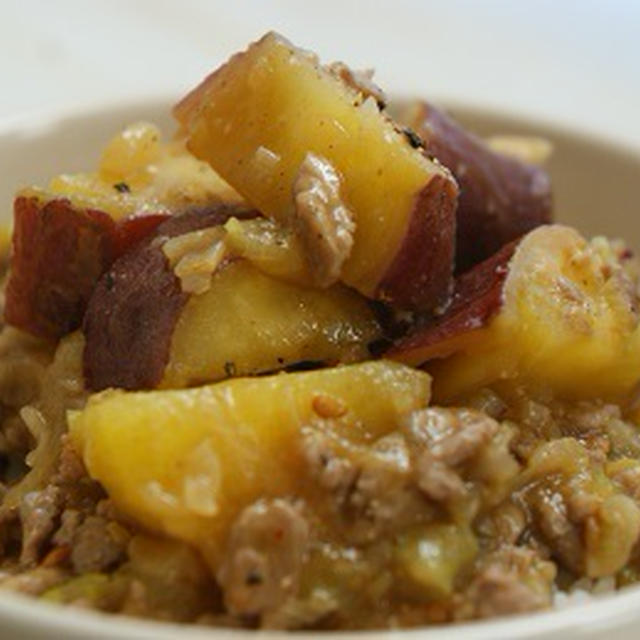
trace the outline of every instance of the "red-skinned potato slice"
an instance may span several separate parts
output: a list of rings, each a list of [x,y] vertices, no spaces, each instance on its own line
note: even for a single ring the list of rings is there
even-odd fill
[[[220,204],[208,209],[198,209],[174,216],[159,226],[151,236],[134,250],[122,255],[102,277],[97,284],[89,302],[83,325],[86,342],[84,357],[84,372],[88,389],[99,390],[113,386],[129,389],[154,388],[161,380],[168,357],[171,336],[181,311],[188,299],[162,250],[161,244],[153,240],[157,238],[168,238],[205,228],[223,224],[232,216],[241,219],[255,217],[258,213],[237,206]]]
[[[277,34],[271,32],[209,76],[173,109],[187,137],[187,146],[196,157],[209,163],[233,188],[268,217],[293,228],[305,217],[298,188],[310,155],[323,162],[340,179],[339,199],[351,216],[352,243],[343,258],[338,279],[364,295],[403,308],[432,310],[449,300],[453,263],[457,186],[449,171],[412,146],[398,126],[379,110],[374,99],[332,75],[312,54],[302,51]],[[316,237],[330,237],[325,230]]]
[[[542,168],[491,150],[484,141],[465,130],[446,114],[426,101],[413,106],[406,118],[407,124],[416,131],[424,143],[426,152],[435,157],[452,171],[460,188],[457,216],[456,249],[456,272],[461,273],[497,252],[502,246],[538,226],[551,221],[552,203],[550,179]]]
[[[138,242],[166,218],[168,214],[154,214],[129,217],[117,223],[107,214],[96,210],[76,208],[69,200],[62,198],[49,199],[33,194],[19,196],[15,199],[11,267],[6,290],[5,319],[7,323],[40,337],[58,338],[79,327],[89,298],[98,279],[115,258]]]

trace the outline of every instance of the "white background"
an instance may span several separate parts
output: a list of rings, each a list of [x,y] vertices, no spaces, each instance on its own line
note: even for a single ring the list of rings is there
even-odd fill
[[[379,82],[389,90],[488,107],[590,131],[640,148],[640,0],[483,0],[308,1],[302,0],[153,1],[117,0],[94,2],[87,0],[0,0],[0,121],[30,113],[110,103],[153,95],[178,96],[229,55],[273,27],[296,43],[319,52],[325,60],[341,59],[357,67],[375,66]]]

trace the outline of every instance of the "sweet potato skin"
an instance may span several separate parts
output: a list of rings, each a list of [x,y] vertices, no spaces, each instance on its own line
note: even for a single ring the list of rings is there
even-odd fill
[[[552,197],[549,177],[543,169],[491,150],[481,139],[466,131],[445,113],[424,101],[410,123],[422,139],[427,153],[435,157],[451,170],[460,188],[457,215],[456,248],[456,273],[464,273],[472,266],[490,257],[504,245],[534,228],[551,221]]]
[[[77,208],[66,198],[44,200],[36,195],[22,195],[14,200],[14,229],[12,241],[11,268],[6,291],[5,322],[40,337],[57,339],[79,327],[93,289],[100,276],[117,257],[139,242],[161,222],[167,218],[169,214],[152,214],[129,217],[117,222],[103,211]]]
[[[236,206],[220,204],[210,208],[194,209],[168,219],[132,251],[127,252],[114,262],[97,283],[89,302],[83,325],[86,341],[84,355],[84,372],[87,388],[98,391],[110,387],[129,389],[153,388],[160,382],[169,354],[172,333],[181,311],[190,296],[181,289],[180,283],[171,268],[158,240],[225,223],[232,216],[243,219],[257,216],[257,212]]]
[[[411,218],[404,241],[380,283],[376,293],[377,299],[399,301],[402,306],[413,308],[420,307],[420,303],[426,299],[430,301],[429,307],[434,308],[446,303],[450,297],[452,281],[452,272],[455,248],[455,217],[457,190],[452,182],[436,175],[418,195],[416,199],[415,213]]]
[[[419,366],[429,359],[447,357],[452,350],[452,345],[467,334],[485,326],[501,307],[504,282],[508,274],[508,264],[521,240],[517,239],[507,244],[491,257],[456,278],[451,304],[442,316],[428,321],[397,341],[384,356]]]
[[[5,322],[33,334],[49,338],[57,338],[77,328],[96,281],[112,260],[114,249],[112,240],[115,234],[115,223],[108,215],[99,211],[78,211],[65,199],[54,200],[42,204],[37,197],[17,197],[14,203],[14,230],[12,244],[12,264],[6,291]]]

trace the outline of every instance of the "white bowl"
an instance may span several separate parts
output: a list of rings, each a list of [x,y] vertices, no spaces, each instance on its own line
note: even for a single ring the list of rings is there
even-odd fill
[[[632,247],[640,247],[640,226],[637,192],[640,181],[640,150],[612,145],[593,136],[519,120],[509,116],[486,113],[466,107],[452,107],[451,112],[479,134],[514,133],[541,135],[553,142],[554,154],[549,166],[552,175],[558,220],[575,226],[585,233],[624,237]],[[167,132],[171,131],[169,100],[159,98],[138,103],[78,109],[73,112],[12,120],[0,124],[0,215],[10,216],[12,195],[20,185],[41,184],[56,173],[78,171],[95,166],[100,151],[111,136],[126,124],[142,119],[156,122]],[[296,635],[329,637],[333,640],[348,638],[363,640],[385,639],[410,640],[527,640],[604,639],[615,633],[616,640],[640,638],[640,587],[632,587],[615,594],[554,611],[478,623],[404,631],[347,634],[343,633],[300,634]],[[219,640],[246,637],[249,632],[146,622],[123,616],[112,616],[48,604],[7,592],[0,592],[0,637],[6,640],[85,640],[91,638],[127,638],[161,640],[178,637],[182,640]],[[259,637],[290,638],[292,633],[261,633]]]

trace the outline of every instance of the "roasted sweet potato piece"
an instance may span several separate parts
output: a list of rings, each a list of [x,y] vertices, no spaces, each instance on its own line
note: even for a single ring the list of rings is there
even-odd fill
[[[57,338],[71,331],[78,326],[94,285],[113,258],[113,238],[115,234],[115,223],[107,214],[97,211],[76,211],[67,200],[53,200],[45,203],[36,196],[19,196],[14,203],[14,225],[11,269],[6,291],[5,319],[7,323],[39,336]]]
[[[151,123],[139,122],[130,125],[113,137],[104,148],[96,170],[71,174],[65,173],[52,177],[47,186],[47,191],[57,197],[68,198],[76,208],[99,210],[109,214],[115,221],[145,211],[156,211],[179,212],[193,206],[208,206],[215,202],[226,202],[241,203],[241,198],[205,163],[198,160],[186,150],[182,140],[163,141],[160,129]]]
[[[14,203],[14,224],[11,268],[6,291],[5,322],[33,334],[48,338],[58,338],[77,328],[81,323],[88,300],[99,277],[116,257],[138,242],[161,222],[167,218],[167,214],[132,216],[117,223],[106,213],[96,210],[76,208],[68,199],[60,198],[49,199],[34,190],[18,196]]]
[[[307,463],[301,453],[302,427],[318,417],[319,397],[343,408],[342,414],[326,424],[330,430],[353,443],[389,434],[409,412],[427,406],[431,381],[425,373],[395,363],[377,361],[307,372],[237,379],[185,390],[128,392],[118,390],[93,396],[84,410],[71,416],[69,430],[91,476],[100,481],[119,510],[143,525],[196,545],[216,570],[230,523],[240,510],[260,496],[296,494],[308,490],[317,492],[317,486],[302,479]]]
[[[429,320],[420,328],[415,329],[407,336],[401,339],[392,347],[387,356],[392,358],[398,356],[402,361],[420,364],[433,359],[446,357],[462,349],[465,342],[473,339],[473,332],[486,326],[490,320],[501,308],[504,281],[508,273],[508,264],[519,242],[513,241],[489,258],[456,278],[451,304],[444,315]]]
[[[179,280],[172,270],[159,242],[153,242],[158,238],[169,238],[200,229],[223,224],[232,216],[241,219],[256,216],[256,212],[239,206],[219,204],[209,209],[195,209],[167,220],[135,250],[122,255],[100,279],[89,301],[83,326],[86,342],[84,357],[84,372],[88,387],[95,390],[116,386],[129,389],[154,388],[161,379],[168,357],[171,337],[181,310],[189,299],[189,295],[182,291]]]
[[[431,309],[448,301],[451,281],[457,186],[450,173],[412,146],[400,130],[378,107],[375,100],[345,83],[319,64],[316,57],[295,47],[276,33],[270,33],[218,69],[176,106],[173,112],[187,134],[187,146],[197,157],[208,162],[237,191],[269,217],[302,230],[308,253],[318,263],[327,252],[327,246],[312,247],[313,242],[333,241],[341,264],[330,264],[327,270],[367,297],[383,300],[400,307]],[[344,211],[352,217],[345,221]]]
[[[191,297],[181,313],[172,336],[170,354],[160,386],[166,388],[181,388],[234,376],[261,374],[306,362],[327,364],[348,363],[370,359],[368,345],[380,337],[380,329],[365,298],[340,284],[324,289],[304,287],[265,275],[248,260],[231,260],[220,266],[210,281],[210,288],[205,292]]]
[[[461,273],[497,252],[501,247],[537,226],[551,221],[552,205],[550,179],[542,168],[492,150],[484,141],[465,130],[448,115],[427,102],[422,102],[406,110],[403,118],[411,129],[420,137],[428,154],[433,156],[450,169],[459,184],[460,192],[457,212],[456,251],[456,272]]]
[[[546,225],[534,230],[457,279],[455,302],[442,318],[416,330],[398,342],[385,356],[414,365],[424,365],[434,377],[434,396],[437,401],[450,401],[479,387],[510,379],[552,390],[559,397],[592,399],[598,397],[619,401],[632,391],[640,380],[640,344],[638,278],[625,251],[601,237],[587,242],[575,229],[559,225]]]
[[[325,290],[301,285],[273,277],[245,257],[241,258],[225,245],[226,219],[233,214],[235,224],[245,224],[255,212],[225,206],[213,216],[179,216],[162,225],[152,239],[122,257],[100,281],[90,302],[84,325],[86,338],[85,373],[89,387],[96,390],[111,386],[131,389],[148,388],[179,388],[235,376],[264,373],[304,362],[325,363],[352,362],[369,358],[368,344],[379,338],[380,329],[365,298],[340,284]],[[211,264],[206,256],[218,255]],[[199,272],[204,260],[204,272]]]

